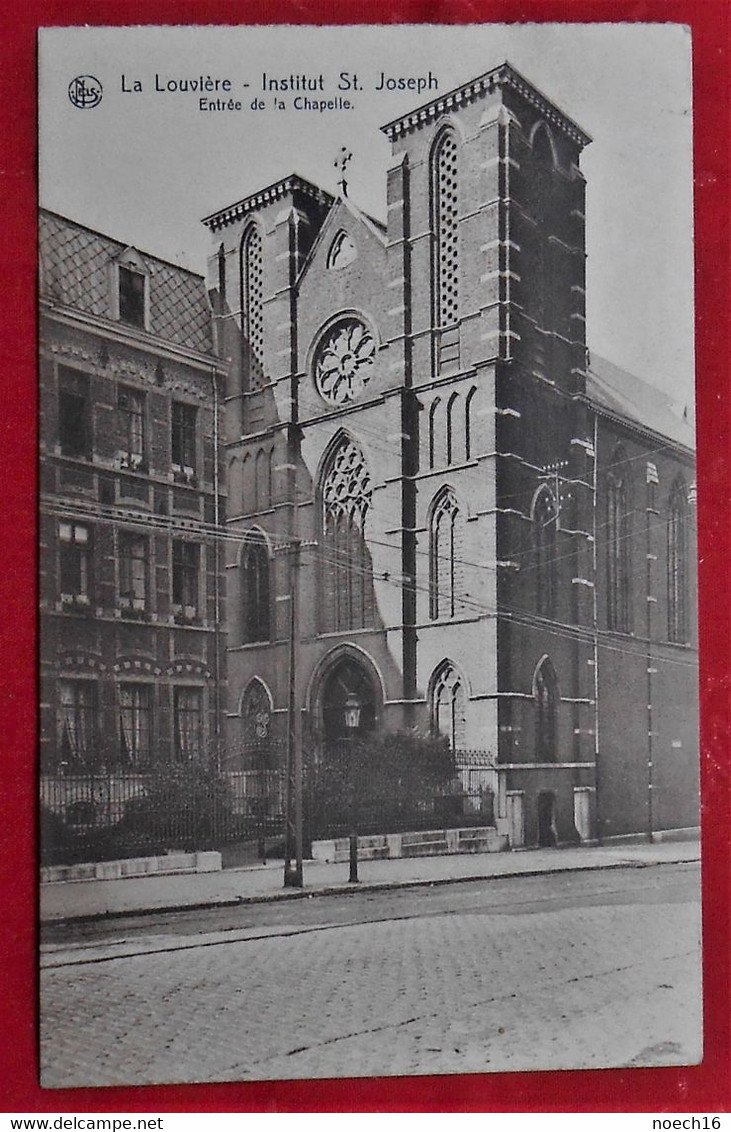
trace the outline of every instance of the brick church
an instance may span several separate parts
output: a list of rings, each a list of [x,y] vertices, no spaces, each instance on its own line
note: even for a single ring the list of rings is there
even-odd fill
[[[385,225],[358,210],[343,179],[338,199],[294,174],[206,217],[214,246],[208,274],[219,358],[228,369],[224,416],[227,519],[228,734],[231,746],[284,727],[290,700],[305,746],[342,735],[345,702],[355,694],[361,707],[361,730],[432,729],[447,735],[454,750],[484,752],[479,783],[496,797],[495,821],[513,845],[557,843],[697,826],[697,750],[693,431],[650,386],[588,355],[585,329],[585,184],[579,162],[589,136],[507,63],[382,127],[392,146]],[[290,628],[297,635],[293,687],[289,679]]]
[[[589,136],[506,63],[382,127],[392,146],[385,224],[363,213],[347,192],[345,164],[337,198],[295,173],[205,218],[211,237],[208,284],[195,275],[51,214],[44,216],[41,248],[42,464],[42,749],[48,779],[103,765],[144,773],[156,757],[184,760],[225,746],[228,771],[236,772],[238,752],[269,738],[281,744],[291,723],[307,763],[317,745],[343,736],[347,703],[358,701],[361,733],[415,729],[447,736],[466,786],[491,794],[494,824],[513,846],[558,844],[696,828],[698,761],[694,430],[652,386],[587,353],[585,314],[585,185],[580,162]]]

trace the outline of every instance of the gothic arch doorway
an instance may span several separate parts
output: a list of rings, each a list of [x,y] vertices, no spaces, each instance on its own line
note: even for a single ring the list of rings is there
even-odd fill
[[[322,680],[319,698],[319,705],[323,738],[326,743],[333,742],[346,738],[349,734],[346,724],[345,714],[346,702],[349,696],[357,696],[360,707],[360,716],[358,733],[362,735],[374,730],[376,721],[376,698],[374,684],[364,665],[349,655],[341,658],[327,671]]]
[[[312,744],[306,766],[306,822],[309,838],[343,836],[348,832],[353,798],[360,797],[364,786],[362,741],[376,728],[381,697],[381,690],[377,673],[371,669],[366,657],[361,658],[351,649],[327,661],[314,686],[314,711],[317,740]],[[350,715],[354,701],[358,709],[358,727],[348,726],[347,710]]]

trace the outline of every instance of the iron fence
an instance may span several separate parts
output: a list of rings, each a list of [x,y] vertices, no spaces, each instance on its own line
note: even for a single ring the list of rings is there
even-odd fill
[[[42,775],[40,783],[41,829],[41,860],[47,864],[108,859],[157,854],[174,849],[197,850],[222,847],[234,841],[253,841],[262,846],[265,839],[281,837],[284,825],[285,782],[283,769],[277,766],[244,766],[220,772],[208,765],[201,765],[194,774],[188,767],[159,768],[155,773],[124,773],[99,771],[88,774]]]
[[[435,827],[450,828],[473,825],[490,826],[494,824],[494,800],[497,793],[497,772],[494,758],[489,751],[461,750],[453,753],[451,770],[448,775],[420,774],[418,763],[412,762],[407,771],[368,762],[369,748],[347,740],[318,745],[305,763],[305,841],[344,836],[355,821],[361,834],[396,833]]]
[[[262,852],[267,839],[272,849],[284,835],[286,795],[286,751],[282,742],[269,740],[209,759],[159,767],[154,771],[98,770],[86,773],[43,773],[40,782],[41,824],[41,855],[43,863],[51,864],[156,854],[170,850],[224,848],[238,842],[253,842]],[[305,854],[312,840],[343,836],[356,819],[361,834],[395,833],[428,828],[494,824],[494,798],[497,792],[497,772],[493,756],[487,751],[459,751],[449,757],[447,769],[412,759],[374,760],[368,746],[345,740],[309,745],[304,754],[303,798]]]

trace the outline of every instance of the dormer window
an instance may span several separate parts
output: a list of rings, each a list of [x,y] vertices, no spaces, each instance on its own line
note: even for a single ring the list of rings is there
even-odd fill
[[[118,269],[119,279],[119,316],[121,321],[129,325],[141,328],[145,328],[145,294],[146,278],[144,274],[129,267],[120,264]]]
[[[126,326],[145,330],[149,328],[150,320],[150,300],[149,289],[151,272],[147,263],[136,249],[128,247],[110,261],[109,285],[110,289],[110,312],[112,317]]]

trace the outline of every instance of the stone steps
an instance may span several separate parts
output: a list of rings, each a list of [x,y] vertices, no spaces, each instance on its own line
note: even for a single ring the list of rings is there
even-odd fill
[[[509,841],[507,835],[492,827],[465,827],[460,829],[413,831],[400,834],[366,835],[358,838],[358,859],[363,861],[372,860],[434,856],[471,853],[500,852],[509,850]],[[349,841],[347,837],[313,842],[312,851],[315,860],[342,863],[349,861]]]

